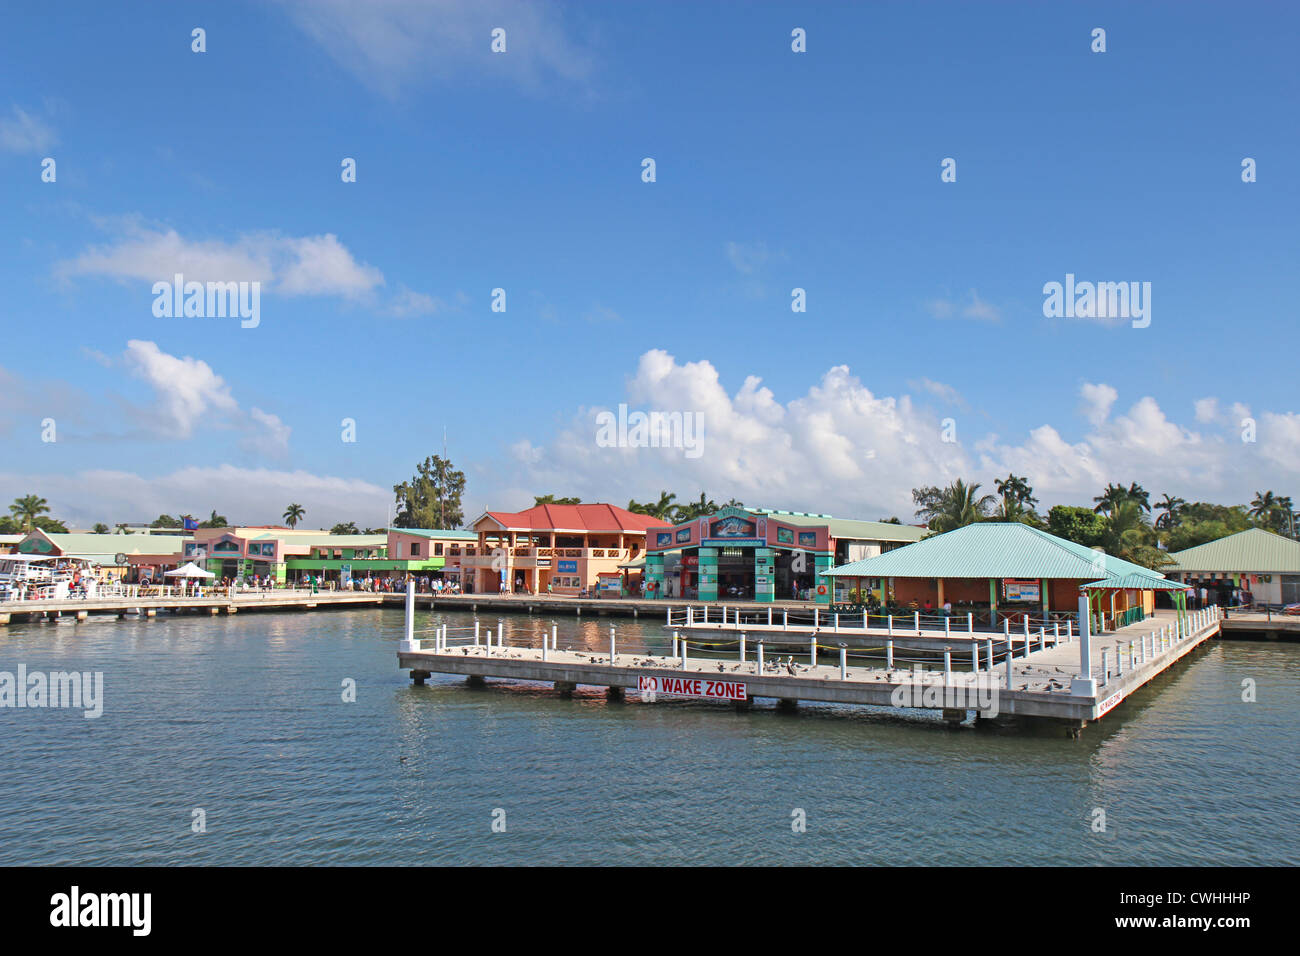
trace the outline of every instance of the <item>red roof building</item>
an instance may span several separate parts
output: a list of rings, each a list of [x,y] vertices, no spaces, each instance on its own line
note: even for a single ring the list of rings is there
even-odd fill
[[[598,592],[615,595],[639,587],[640,572],[630,575],[634,563],[643,566],[647,529],[663,522],[611,504],[594,503],[574,505],[541,505],[519,512],[487,511],[470,525],[478,536],[478,543],[461,556],[462,589],[476,593],[591,594]]]

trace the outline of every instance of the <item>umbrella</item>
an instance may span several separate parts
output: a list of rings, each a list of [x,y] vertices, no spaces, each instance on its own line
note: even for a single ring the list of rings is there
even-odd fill
[[[200,568],[192,562],[188,563],[180,567],[170,571],[164,572],[164,577],[203,578],[211,578],[215,577],[214,573],[204,570]]]

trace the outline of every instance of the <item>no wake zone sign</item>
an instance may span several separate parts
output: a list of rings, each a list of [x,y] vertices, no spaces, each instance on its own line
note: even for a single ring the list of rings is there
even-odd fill
[[[703,678],[697,679],[669,678],[643,675],[638,678],[638,690],[642,692],[708,699],[739,701],[747,700],[747,688],[745,682],[735,681],[720,681]]]

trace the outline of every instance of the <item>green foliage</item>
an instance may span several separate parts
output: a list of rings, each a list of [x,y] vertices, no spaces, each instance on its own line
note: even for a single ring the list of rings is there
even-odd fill
[[[291,503],[284,511],[283,518],[287,524],[291,529],[296,527],[298,523],[305,514],[305,508],[297,503]]]
[[[1088,547],[1102,546],[1108,530],[1106,519],[1091,509],[1084,507],[1058,505],[1049,510],[1047,522],[1047,532]]]
[[[916,515],[924,520],[931,530],[941,533],[987,519],[996,497],[990,494],[978,496],[979,483],[967,484],[960,478],[945,488],[930,486],[912,490],[912,497],[917,506]]]
[[[35,494],[29,494],[15,499],[9,507],[10,512],[19,527],[19,532],[28,533],[34,528],[39,526],[38,519],[50,511],[47,500]]]
[[[581,497],[557,497],[552,494],[542,496],[535,496],[535,506],[552,504],[559,505],[577,505],[582,503]]]
[[[150,524],[150,528],[167,529],[183,528],[183,524],[180,519],[166,514],[162,514]]]
[[[353,521],[336,524],[330,530],[330,534],[335,535],[355,535],[361,533]]]
[[[108,526],[101,522],[94,525],[92,529],[92,533],[97,534],[107,534],[110,530]]]
[[[417,465],[417,473],[410,481],[394,486],[397,509],[394,526],[400,528],[459,528],[464,522],[461,499],[466,485],[465,473],[455,469],[450,461],[434,454]]]

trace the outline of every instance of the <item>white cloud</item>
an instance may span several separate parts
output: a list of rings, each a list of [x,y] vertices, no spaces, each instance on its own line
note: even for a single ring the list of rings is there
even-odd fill
[[[130,340],[121,360],[133,375],[147,384],[153,392],[153,403],[147,406],[133,406],[135,415],[142,425],[157,437],[176,439],[193,438],[197,425],[211,421],[224,427],[234,427],[243,433],[242,441],[247,450],[266,455],[281,455],[286,452],[291,429],[275,415],[255,407],[246,412],[241,409],[227,384],[206,362],[189,356],[179,357],[162,351],[153,341]]]
[[[388,314],[398,318],[408,318],[434,314],[446,310],[447,306],[445,302],[427,294],[415,292],[403,285],[397,291],[385,309]]]
[[[586,48],[572,39],[561,9],[550,5],[513,0],[369,0],[361,5],[350,0],[282,0],[294,23],[365,84],[390,97],[430,79],[501,77],[528,90],[536,90],[548,81],[580,82],[592,72],[592,56]],[[506,29],[507,51],[501,55],[490,50],[493,28]]]
[[[0,149],[9,152],[25,154],[44,154],[58,141],[55,131],[43,120],[28,113],[15,105],[9,117],[0,117]]]
[[[952,386],[923,377],[918,380],[909,380],[908,385],[915,389],[926,392],[934,396],[944,403],[956,406],[964,409],[968,407],[966,402],[958,390]]]
[[[1197,422],[1206,424],[1218,421],[1221,417],[1218,405],[1218,399],[1213,397],[1207,397],[1195,401],[1194,405],[1195,411],[1195,417]]]
[[[1118,398],[1118,391],[1107,384],[1097,384],[1085,383],[1079,391],[1083,400],[1084,417],[1094,426],[1098,426],[1109,416],[1111,408]]]
[[[96,522],[149,521],[162,512],[175,515],[186,511],[204,517],[213,508],[233,521],[248,524],[279,524],[285,506],[290,502],[300,503],[308,510],[303,525],[327,528],[340,521],[354,520],[360,527],[384,525],[393,499],[391,490],[360,480],[318,475],[301,470],[280,470],[223,465],[185,467],[164,475],[148,476],[126,471],[92,469],[76,473],[19,474],[0,471],[0,496],[13,497],[37,489],[50,503],[53,515],[75,526],[89,526]]]
[[[969,291],[969,301],[962,301],[951,299],[936,299],[927,303],[927,309],[935,319],[951,319],[958,318],[992,322],[1001,322],[1001,312],[997,307],[980,298],[975,289]]]
[[[269,290],[286,295],[335,295],[355,299],[385,284],[380,270],[358,262],[334,234],[287,238],[273,233],[250,233],[231,241],[187,239],[173,229],[152,228],[131,220],[116,220],[120,235],[108,244],[90,247],[76,258],[56,264],[55,274],[64,277],[91,275],[147,281],[171,281],[175,273],[183,274],[187,281],[259,281]]]
[[[1300,413],[1262,415],[1258,447],[1243,444],[1234,429],[1201,432],[1169,419],[1152,396],[1139,397],[1123,413],[1113,414],[1119,391],[1105,383],[1083,385],[1081,419],[1035,426],[1018,442],[969,432],[966,417],[958,417],[958,442],[943,442],[941,420],[903,397],[877,395],[846,366],[831,367],[806,393],[783,402],[754,375],[729,393],[710,361],[680,362],[662,349],[642,354],[625,395],[597,407],[580,409],[550,442],[518,442],[498,474],[484,470],[495,492],[555,488],[604,500],[641,499],[664,488],[693,497],[702,489],[719,501],[734,496],[751,505],[825,511],[847,516],[912,518],[911,488],[965,478],[986,484],[1010,471],[1028,476],[1044,505],[1088,502],[1108,483],[1138,481],[1156,494],[1167,491],[1186,498],[1229,501],[1246,500],[1254,487],[1289,487],[1300,474]],[[626,400],[629,410],[702,413],[704,426],[701,456],[689,460],[680,448],[597,448],[595,414]],[[927,392],[944,395],[950,386],[932,382]]]

